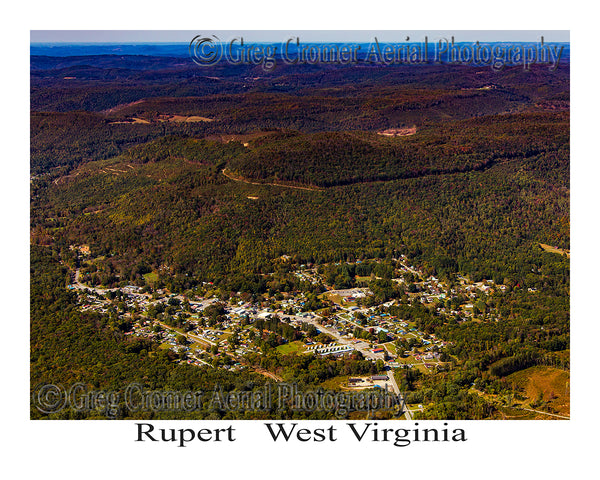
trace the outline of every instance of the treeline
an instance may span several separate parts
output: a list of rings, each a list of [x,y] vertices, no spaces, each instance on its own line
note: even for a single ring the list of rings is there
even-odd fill
[[[297,383],[299,387],[320,384],[329,379],[342,375],[365,375],[378,373],[382,366],[362,358],[362,354],[355,352],[352,357],[339,359],[310,355],[282,355],[271,353],[265,355],[249,354],[245,357],[249,364],[264,369],[282,376],[285,381]]]
[[[199,164],[224,166],[227,161],[242,154],[245,150],[241,143],[237,142],[230,142],[226,143],[202,139],[183,138],[176,136],[165,136],[155,141],[134,147],[128,150],[124,155],[124,160],[135,163],[159,162],[168,159],[184,159],[188,162]]]
[[[403,138],[388,138],[373,134],[330,132],[324,133],[289,135],[273,135],[253,143],[246,153],[235,157],[229,164],[229,168],[243,177],[266,181],[278,181],[325,187],[363,182],[380,181],[483,170],[497,162],[517,158],[521,159],[555,152],[568,154],[569,117],[564,113],[538,113],[485,117],[450,123],[440,124],[420,130],[414,135]]]
[[[568,360],[561,359],[555,356],[541,354],[534,351],[528,351],[510,357],[504,358],[492,365],[489,370],[489,374],[499,377],[504,377],[518,371],[537,365],[541,365],[552,366],[564,369],[568,369],[570,364]]]

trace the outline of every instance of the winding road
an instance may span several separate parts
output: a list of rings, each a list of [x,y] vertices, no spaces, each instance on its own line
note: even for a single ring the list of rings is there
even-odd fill
[[[251,185],[262,186],[270,186],[287,188],[303,190],[310,191],[323,191],[323,189],[316,187],[306,187],[290,185],[286,184],[274,183],[268,183],[252,182],[243,178],[239,177],[235,177],[230,173],[226,172],[226,169],[222,169],[222,174],[229,179],[236,182],[239,182]]]

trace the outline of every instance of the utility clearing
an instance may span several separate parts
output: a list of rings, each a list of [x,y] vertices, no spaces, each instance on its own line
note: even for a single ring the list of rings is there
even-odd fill
[[[545,251],[552,253],[556,253],[562,255],[566,255],[567,258],[570,258],[570,251],[568,250],[561,249],[557,247],[552,246],[545,244],[539,243],[540,247]]]

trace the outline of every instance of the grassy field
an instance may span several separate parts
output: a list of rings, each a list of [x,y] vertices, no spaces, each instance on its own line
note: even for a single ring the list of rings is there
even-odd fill
[[[337,294],[332,294],[327,292],[323,294],[322,293],[322,298],[329,300],[338,305],[342,305],[342,299],[341,295]]]
[[[507,395],[491,394],[472,389],[473,392],[483,397],[488,401],[496,405],[498,409],[498,418],[517,420],[533,420],[568,419],[570,415],[570,399],[569,395],[570,385],[569,372],[552,367],[536,366],[513,373],[505,378],[513,386],[513,394]]]
[[[371,281],[371,277],[369,276],[358,276],[358,274],[355,278],[355,280],[357,283],[362,282],[367,283]]]
[[[429,365],[435,365],[439,362],[431,360],[419,360],[415,359],[414,355],[411,355],[405,358],[399,357],[395,360],[399,364],[408,364],[413,365],[413,369],[419,370],[421,372],[426,374],[431,372],[433,367],[428,368],[423,364],[426,363]]]
[[[566,255],[567,258],[570,258],[570,254],[569,251],[564,250],[545,244],[541,244],[540,242],[540,247],[545,251],[562,255]]]
[[[339,390],[341,386],[347,386],[349,376],[338,376],[325,380],[320,386],[326,390]]]
[[[533,409],[569,416],[570,412],[570,377],[569,372],[555,368],[543,366],[535,366],[512,374],[506,377],[508,381],[513,383],[516,391],[528,398],[524,403]]]
[[[304,344],[300,341],[295,341],[282,345],[278,346],[277,349],[280,353],[284,354],[299,353],[304,352],[305,348]]]
[[[151,272],[143,275],[144,279],[147,284],[153,284],[158,281],[158,274],[155,272]]]

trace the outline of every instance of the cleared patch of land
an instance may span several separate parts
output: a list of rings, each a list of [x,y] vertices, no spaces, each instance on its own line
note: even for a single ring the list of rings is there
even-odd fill
[[[173,114],[173,115],[162,114],[152,121],[147,119],[136,117],[127,118],[123,120],[118,120],[112,121],[108,124],[148,124],[153,123],[156,121],[160,122],[179,123],[213,122],[214,120],[210,118],[201,116],[193,115],[189,116]]]
[[[566,255],[567,258],[570,258],[570,251],[568,250],[564,250],[557,247],[552,246],[545,244],[539,243],[540,247],[545,251],[562,255]]]
[[[118,105],[109,109],[103,111],[102,113],[107,114],[113,114],[118,112],[129,107],[141,104],[147,101],[143,99],[132,102]]]
[[[277,349],[280,353],[284,354],[299,353],[304,352],[305,348],[304,344],[300,341],[295,341],[282,345],[278,346]]]
[[[151,272],[143,275],[144,279],[146,283],[152,284],[158,281],[158,276],[157,272]]]
[[[564,416],[569,416],[570,412],[570,377],[569,372],[552,367],[540,366],[535,366],[514,373],[506,377],[508,381],[514,383],[516,389],[524,395],[527,399],[523,407],[544,412],[558,414]]]
[[[254,371],[262,375],[272,379],[276,381],[277,382],[282,382],[283,378],[273,373],[258,367],[253,367]]]
[[[222,169],[222,174],[231,180],[252,185],[257,185],[262,186],[266,185],[270,186],[287,188],[303,190],[312,191],[322,191],[322,188],[314,187],[306,187],[276,183],[268,183],[252,182],[241,177],[233,174],[226,169]]]
[[[413,135],[417,133],[416,127],[409,128],[392,128],[377,132],[378,135],[387,136],[394,136],[392,137],[401,136],[408,136]]]
[[[513,395],[501,395],[482,392],[478,390],[472,390],[487,400],[495,404],[498,409],[499,417],[505,419],[524,420],[541,419],[545,420],[570,418],[570,376],[568,371],[546,366],[534,366],[508,375],[505,379],[513,388]]]
[[[321,297],[326,298],[334,303],[338,305],[342,305],[342,296],[338,294],[334,294],[327,292],[325,292]]]
[[[340,389],[345,390],[362,390],[374,388],[378,387],[385,390],[389,386],[390,382],[389,380],[373,380],[371,376],[354,376],[350,377],[347,377],[347,382],[340,384]],[[353,381],[349,380],[352,378]]]
[[[164,121],[169,122],[173,122],[180,123],[184,122],[188,123],[201,122],[211,122],[214,120],[209,118],[200,116],[194,116],[196,115],[190,116],[179,115],[173,114],[175,115],[159,115],[158,120],[164,122]]]
[[[108,123],[111,124],[150,124],[151,122],[147,120],[141,118],[133,117],[133,118],[121,121],[115,121]]]

